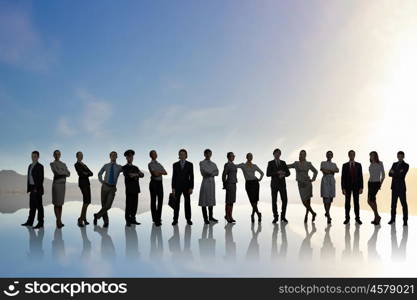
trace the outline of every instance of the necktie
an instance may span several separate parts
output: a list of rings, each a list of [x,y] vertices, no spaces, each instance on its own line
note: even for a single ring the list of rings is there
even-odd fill
[[[114,185],[114,164],[111,164],[111,166],[109,176],[109,184]]]
[[[350,167],[351,175],[352,179],[354,179],[356,174],[355,173],[355,167],[354,163],[351,163]]]
[[[185,161],[182,161],[181,159],[181,166],[182,170],[184,167]]]

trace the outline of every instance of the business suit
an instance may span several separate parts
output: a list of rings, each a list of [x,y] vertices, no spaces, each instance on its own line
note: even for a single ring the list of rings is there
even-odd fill
[[[267,170],[266,175],[267,177],[271,177],[271,184],[270,182],[272,201],[272,209],[274,218],[277,219],[278,217],[277,196],[279,191],[282,202],[281,215],[281,219],[285,219],[286,211],[287,204],[288,202],[285,177],[290,176],[290,172],[285,161],[281,160],[275,160],[275,159],[268,162]],[[286,174],[281,178],[277,171],[282,171]]]
[[[355,219],[359,220],[360,216],[359,195],[359,191],[363,189],[363,178],[362,167],[360,163],[354,162],[348,162],[343,164],[342,171],[342,175],[341,182],[342,190],[345,190],[345,216],[346,220],[350,220],[350,210],[351,206],[350,204],[351,196],[353,196],[354,209],[355,215]]]
[[[91,202],[91,193],[89,177],[93,175],[92,171],[83,163],[78,161],[74,164],[74,166],[79,177],[78,180],[78,185],[82,193],[83,197],[83,203],[86,204],[90,204]]]
[[[125,208],[125,219],[127,223],[136,223],[136,216],[138,205],[138,198],[140,191],[139,181],[139,177],[143,177],[144,175],[139,169],[138,167],[131,164],[127,164],[122,167],[125,180],[126,205]],[[132,173],[139,174],[139,176],[131,177],[128,175]]]
[[[29,165],[28,169],[27,184],[27,193],[30,193],[29,200],[29,215],[26,223],[32,227],[37,210],[38,212],[37,218],[39,225],[43,226],[44,222],[44,210],[42,202],[42,196],[44,193],[44,189],[43,185],[44,179],[44,169],[43,165],[38,162],[33,165],[32,171],[31,168],[32,165]],[[31,185],[29,176],[32,176],[33,181]]]
[[[391,220],[395,220],[396,216],[396,210],[398,198],[399,198],[403,209],[403,218],[404,222],[408,222],[408,207],[406,199],[406,187],[405,178],[407,173],[409,169],[409,165],[403,161],[401,162],[397,162],[393,164],[389,173],[389,176],[392,177],[391,190],[392,190],[391,211]]]
[[[175,192],[176,203],[174,209],[174,215],[173,219],[176,223],[178,220],[180,205],[180,198],[182,194],[184,197],[184,203],[185,217],[187,221],[191,221],[191,212],[190,197],[189,190],[194,188],[194,181],[193,164],[185,160],[182,167],[181,160],[173,164],[173,173],[171,185]]]

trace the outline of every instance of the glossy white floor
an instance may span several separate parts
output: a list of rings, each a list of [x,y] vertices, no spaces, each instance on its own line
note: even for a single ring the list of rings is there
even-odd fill
[[[41,276],[76,277],[202,277],[210,276],[235,277],[308,277],[312,276],[351,277],[404,277],[417,276],[417,242],[415,238],[417,230],[416,216],[410,218],[408,228],[403,228],[400,214],[396,226],[387,225],[388,216],[383,214],[381,227],[371,226],[372,214],[366,210],[361,212],[364,224],[360,226],[342,224],[344,217],[343,208],[332,207],[333,226],[327,227],[322,206],[313,206],[318,213],[315,225],[310,222],[305,226],[303,222],[304,209],[301,205],[291,204],[288,208],[288,226],[272,225],[271,206],[262,202],[259,207],[263,213],[262,224],[250,224],[250,206],[246,204],[235,205],[234,214],[238,224],[232,226],[225,223],[223,217],[223,205],[217,205],[215,215],[220,221],[217,225],[203,226],[200,207],[193,206],[193,217],[194,225],[186,227],[181,206],[179,226],[171,226],[172,211],[167,205],[163,208],[163,226],[158,228],[152,226],[150,211],[137,216],[142,225],[126,228],[124,220],[124,211],[114,208],[110,212],[110,226],[107,231],[100,226],[89,225],[85,230],[76,227],[81,202],[67,202],[64,207],[64,222],[66,226],[61,230],[55,230],[52,206],[46,207],[46,222],[44,231],[31,230],[19,225],[27,219],[27,210],[20,210],[13,214],[0,214],[0,276],[7,277]],[[92,213],[98,208],[92,205],[89,209],[90,222]]]

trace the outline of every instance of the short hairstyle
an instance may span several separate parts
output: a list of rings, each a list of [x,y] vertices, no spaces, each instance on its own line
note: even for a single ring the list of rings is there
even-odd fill
[[[60,150],[56,149],[58,150],[54,150],[53,154],[56,155],[54,154],[58,152],[61,153]]]
[[[403,155],[404,157],[405,153],[402,151],[398,151],[397,155]]]
[[[204,155],[209,154],[207,153],[211,153],[213,152],[209,149],[205,149],[204,151]]]
[[[330,153],[333,155],[333,151],[329,150],[326,152],[326,155]]]
[[[187,150],[183,149],[180,149],[178,153],[179,155],[182,151],[183,152],[187,155],[187,153],[188,155]]]
[[[156,153],[156,150],[151,150],[149,153],[150,158],[152,155],[152,153]]]
[[[83,152],[79,151],[77,152],[76,153],[76,158],[79,154],[83,154],[81,153]]]
[[[276,148],[275,150],[274,148],[273,155],[275,155],[275,153],[279,152],[279,154],[281,154],[281,150],[278,148]]]
[[[349,150],[348,153],[348,155],[352,153],[355,154],[355,151],[353,150]]]
[[[31,154],[34,154],[38,156],[39,158],[40,153],[39,155],[39,151],[35,150],[31,152],[33,153]]]
[[[116,154],[117,156],[117,152],[115,151],[111,151],[109,155],[110,157],[112,154]]]
[[[235,153],[231,152],[228,152],[227,154],[227,158],[228,158]]]

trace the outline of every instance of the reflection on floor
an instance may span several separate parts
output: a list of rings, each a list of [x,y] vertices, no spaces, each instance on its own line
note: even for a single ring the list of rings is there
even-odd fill
[[[64,222],[66,226],[61,230],[55,229],[52,207],[46,207],[46,229],[36,230],[18,225],[26,218],[27,210],[20,210],[13,214],[2,214],[0,218],[0,240],[2,244],[0,250],[1,276],[14,277],[24,276],[107,277],[202,277],[213,276],[238,277],[351,276],[371,276],[375,277],[394,276],[417,276],[416,263],[417,243],[414,238],[408,241],[408,230],[416,232],[416,217],[410,217],[408,228],[399,224],[391,226],[386,224],[389,216],[383,215],[382,226],[371,225],[372,215],[368,212],[361,212],[364,225],[343,225],[343,208],[332,208],[333,225],[327,225],[324,217],[318,217],[316,223],[303,223],[304,208],[300,205],[289,205],[288,210],[289,225],[273,224],[267,216],[271,208],[266,203],[260,206],[264,216],[262,224],[250,223],[250,206],[245,204],[236,205],[234,212],[237,224],[228,224],[222,220],[218,224],[204,225],[198,207],[193,207],[194,225],[189,226],[182,219],[177,226],[171,226],[172,210],[166,206],[163,212],[164,224],[160,227],[153,226],[149,212],[137,216],[142,225],[125,227],[123,210],[115,209],[110,210],[110,228],[90,225],[84,228],[78,228],[75,224],[81,203],[69,202],[64,205]],[[218,206],[215,211],[217,218],[223,217],[222,206]],[[316,206],[316,210],[322,215],[322,207]],[[93,206],[90,210],[90,214],[98,208]]]

